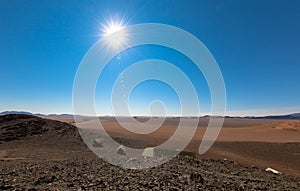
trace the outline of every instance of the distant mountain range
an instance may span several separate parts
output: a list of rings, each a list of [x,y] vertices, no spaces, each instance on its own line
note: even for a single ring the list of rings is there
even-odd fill
[[[298,117],[300,117],[300,113],[293,113],[295,114],[291,114],[291,116]]]
[[[15,114],[21,114],[30,115],[34,115],[32,113],[23,111],[3,111],[5,112],[1,112],[0,115]],[[35,114],[38,115],[40,114]]]
[[[244,118],[257,119],[300,119],[300,113],[293,113],[295,114],[280,115],[274,115],[259,117],[252,116],[248,117],[244,117]]]
[[[244,117],[234,116],[225,116],[225,118],[237,118],[254,119],[282,119],[280,120],[289,119],[293,119],[297,120],[298,118],[300,121],[300,113],[292,113],[294,114],[280,115],[276,115],[262,116],[256,117],[258,116],[248,116]],[[43,114],[38,114],[40,113],[34,114],[30,112],[22,111],[3,111],[5,112],[0,112],[0,115],[13,114],[23,114],[27,115],[40,116],[59,117],[74,117],[74,115],[72,114],[47,114],[49,115]],[[204,117],[211,117],[207,115],[205,116],[201,116]]]
[[[22,111],[3,111],[5,112],[0,112],[0,115],[15,114],[23,114],[27,115],[40,116],[48,116],[53,117],[51,116],[55,117],[57,116],[60,117],[72,117],[75,115],[71,114],[51,114],[45,115],[47,114],[41,114],[39,113],[35,114],[30,112]]]

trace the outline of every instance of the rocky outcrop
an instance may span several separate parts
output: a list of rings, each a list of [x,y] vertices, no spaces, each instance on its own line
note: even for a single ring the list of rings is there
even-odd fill
[[[81,138],[76,127],[66,123],[58,121],[46,119],[34,116],[29,115],[17,114],[10,114],[6,115],[0,116],[0,142],[10,141],[23,139],[26,137],[30,137],[36,135],[49,135],[61,137],[73,137],[76,139]]]

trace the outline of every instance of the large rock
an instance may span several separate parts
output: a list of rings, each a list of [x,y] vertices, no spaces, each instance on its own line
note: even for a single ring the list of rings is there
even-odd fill
[[[150,147],[146,148],[145,148],[142,154],[142,156],[148,157],[152,157],[151,158],[155,156],[154,148]]]
[[[117,148],[116,152],[117,154],[122,155],[126,155],[126,150],[125,146],[121,145]]]

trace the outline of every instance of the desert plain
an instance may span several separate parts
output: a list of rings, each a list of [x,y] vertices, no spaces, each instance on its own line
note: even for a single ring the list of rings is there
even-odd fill
[[[115,140],[124,146],[139,148],[154,147],[166,141],[176,131],[180,118],[176,117],[168,117],[159,129],[149,134],[139,134],[133,133],[123,128],[114,117],[83,117],[75,122],[74,117],[50,116],[39,117],[27,115],[5,115],[0,117],[0,175],[1,179],[0,190],[300,190],[300,120],[249,119],[245,118],[225,118],[224,124],[216,141],[210,149],[203,155],[198,155],[198,150],[210,117],[200,117],[196,132],[189,144],[184,150],[192,155],[179,155],[166,163],[158,166],[141,170],[135,169],[125,169],[112,165],[98,157],[83,142],[76,126],[93,131],[98,129],[95,123],[99,120],[107,133]],[[149,118],[136,116],[135,120],[146,122]],[[268,167],[280,173],[266,171]]]

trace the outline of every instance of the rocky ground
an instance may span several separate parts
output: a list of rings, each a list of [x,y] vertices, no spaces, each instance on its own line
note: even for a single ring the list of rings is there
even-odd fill
[[[0,190],[300,190],[300,179],[274,174],[270,172],[266,172],[255,167],[248,167],[240,165],[230,161],[212,160],[200,160],[187,157],[179,157],[161,166],[144,170],[125,170],[107,163],[96,157],[91,154],[83,156],[77,157],[60,160],[52,159],[41,161],[28,161],[20,160],[14,161],[10,160],[2,161],[0,175]]]
[[[5,133],[10,129],[10,134],[13,134],[12,126],[20,127],[19,123],[28,122],[32,120],[37,121],[43,121],[41,127],[46,130],[41,133],[28,133],[24,136],[8,141],[3,141],[0,145],[0,190],[300,190],[300,178],[289,176],[285,174],[275,174],[253,166],[242,165],[228,160],[224,160],[193,158],[188,156],[179,156],[164,164],[153,168],[142,170],[127,170],[110,164],[99,158],[86,148],[84,144],[78,140],[76,128],[63,123],[36,118],[27,118],[15,123],[11,122],[16,120],[16,116],[11,116],[1,123],[0,128],[5,127]],[[64,127],[69,129],[62,134]],[[22,127],[27,131],[28,127]],[[3,128],[0,132],[4,132]]]

